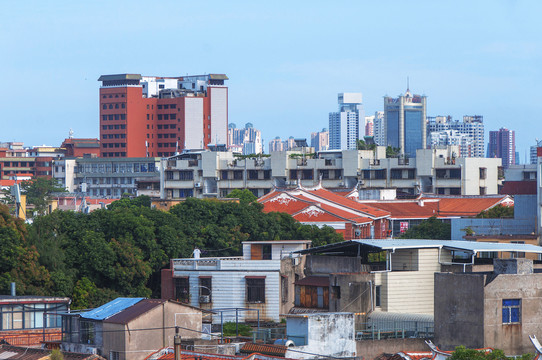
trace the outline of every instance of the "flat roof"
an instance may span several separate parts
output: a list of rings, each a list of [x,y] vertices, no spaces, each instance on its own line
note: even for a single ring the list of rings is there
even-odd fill
[[[139,74],[113,74],[111,75],[101,75],[98,80],[99,81],[109,81],[128,80],[141,80],[142,76]]]
[[[311,240],[269,240],[267,241],[243,241],[242,244],[287,244],[298,243],[303,244],[310,243],[313,241]]]
[[[351,240],[312,248],[304,250],[296,251],[296,253],[307,254],[322,254],[331,252],[338,254],[342,251],[343,255],[350,254],[355,254],[363,248],[363,252],[376,252],[403,249],[444,248],[450,250],[455,250],[466,251],[475,253],[482,252],[520,252],[537,253],[542,254],[542,247],[528,244],[516,244],[492,242],[484,242],[453,240],[437,240],[415,239],[373,239],[371,240]]]

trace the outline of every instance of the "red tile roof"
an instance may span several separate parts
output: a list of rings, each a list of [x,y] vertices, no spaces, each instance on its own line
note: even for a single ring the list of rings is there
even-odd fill
[[[367,201],[363,202],[367,204],[391,212],[391,219],[422,219],[436,216],[440,218],[465,217],[471,217],[475,216],[481,212],[503,203],[507,203],[510,199],[507,195],[495,196],[457,197],[423,198],[412,200]]]

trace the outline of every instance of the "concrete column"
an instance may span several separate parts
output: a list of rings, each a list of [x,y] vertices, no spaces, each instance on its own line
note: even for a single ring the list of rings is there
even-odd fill
[[[399,99],[400,103],[399,114],[399,139],[400,155],[404,156],[405,152],[405,127],[404,100],[404,96],[400,96]]]

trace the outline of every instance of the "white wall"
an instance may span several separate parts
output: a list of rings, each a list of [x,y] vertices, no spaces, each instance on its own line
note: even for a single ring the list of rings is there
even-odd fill
[[[211,143],[216,144],[227,144],[228,138],[228,87],[214,87],[208,86],[208,95],[210,96],[211,118]]]
[[[203,98],[191,97],[185,97],[185,117],[184,121],[185,131],[185,149],[199,149],[203,148],[203,102]]]

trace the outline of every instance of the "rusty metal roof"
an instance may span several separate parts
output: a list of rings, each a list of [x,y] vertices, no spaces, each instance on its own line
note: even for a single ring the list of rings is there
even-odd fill
[[[279,356],[284,357],[288,348],[283,345],[265,344],[245,343],[241,349],[240,348],[240,353],[248,354],[257,353],[274,356]]]
[[[47,357],[51,354],[51,350],[42,349],[38,348],[20,347],[8,345],[0,345],[0,359],[5,360],[38,360]],[[62,352],[64,360],[104,360],[104,358],[100,356],[92,354],[87,354],[67,352]]]

